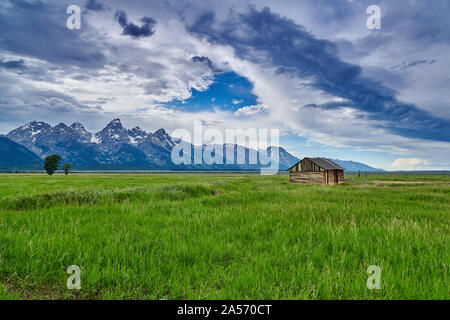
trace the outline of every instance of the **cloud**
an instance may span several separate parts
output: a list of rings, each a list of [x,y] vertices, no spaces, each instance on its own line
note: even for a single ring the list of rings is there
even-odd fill
[[[4,4],[0,4],[0,34],[1,50],[54,63],[59,65],[95,68],[100,68],[105,65],[106,61],[102,46],[102,42],[92,38],[92,34],[83,34],[77,30],[70,30],[65,27],[66,7],[59,2],[55,3],[50,3],[39,1],[32,1],[19,0],[15,1],[6,1],[8,5],[2,8]],[[82,30],[89,29],[88,25],[84,22]]]
[[[268,111],[268,106],[261,104],[259,105],[255,105],[242,107],[235,111],[233,115],[236,117],[245,117],[252,116],[265,113]]]
[[[20,60],[16,60],[4,61],[0,60],[0,68],[2,68],[14,70],[14,69],[21,70],[21,71],[25,69],[25,61],[22,59],[18,59]]]
[[[385,36],[394,37],[401,41],[405,40],[412,41],[419,43],[424,47],[445,42],[450,44],[450,32],[448,18],[448,14],[450,11],[450,3],[447,1],[438,1],[424,2],[406,1],[393,4],[391,1],[383,0],[383,5],[386,9],[382,19],[384,20],[382,28],[387,30]]]
[[[23,31],[19,37],[25,37],[26,33],[32,33],[34,38],[24,40],[22,47],[12,46],[0,48],[0,100],[0,131],[5,131],[29,121],[36,120],[36,115],[45,114],[45,120],[59,122],[72,119],[85,123],[91,127],[96,123],[103,123],[105,118],[116,117],[124,117],[128,114],[133,114],[136,119],[145,115],[158,116],[169,111],[160,109],[162,103],[177,100],[183,101],[191,96],[193,88],[199,91],[205,90],[212,82],[212,70],[204,63],[193,63],[192,56],[204,56],[190,49],[192,37],[186,33],[181,23],[175,20],[162,21],[163,29],[153,36],[151,42],[134,41],[132,37],[118,37],[116,23],[109,14],[83,15],[81,31],[70,31],[65,28],[65,7],[56,2],[30,2],[29,9],[21,15],[21,5],[28,7],[19,0],[6,7],[0,2],[0,24],[10,25],[16,23]],[[78,44],[80,40],[85,44],[73,49],[84,54],[93,48],[103,55],[103,64],[97,65],[83,58],[70,60],[74,52],[66,53],[67,60],[63,59],[62,48],[72,48],[72,42]],[[47,28],[47,22],[53,28],[47,32],[35,32],[17,20],[10,20],[18,17],[19,13],[21,18],[28,16],[32,23],[36,23],[35,29]],[[17,30],[1,30],[0,31],[0,42],[14,34]],[[22,73],[8,71],[17,69],[1,69],[26,66]],[[33,19],[34,14],[43,18],[39,21]],[[46,46],[32,48],[40,42]],[[47,37],[52,38],[54,42],[47,44]],[[62,22],[59,26],[56,22],[56,16]],[[132,11],[130,15],[136,16],[137,11]],[[55,45],[63,47],[54,50]],[[51,33],[56,29],[60,33]]]
[[[194,56],[191,60],[195,63],[205,63],[213,72],[218,73],[222,72],[222,70],[218,68],[216,68],[212,62],[208,57],[204,56]]]
[[[97,0],[87,0],[84,6],[87,9],[93,11],[102,11],[107,10],[107,8],[104,3],[101,2]]]
[[[409,68],[423,64],[427,64],[430,65],[434,64],[437,60],[435,59],[431,59],[433,60],[416,60],[409,63],[404,62],[400,64],[390,67],[391,70],[396,69],[401,69],[401,70]]]
[[[145,17],[140,19],[143,24],[142,26],[138,26],[133,23],[129,22],[128,21],[126,13],[122,10],[117,10],[114,17],[118,22],[123,29],[122,35],[128,35],[134,38],[148,37],[153,35],[155,33],[154,29],[153,29],[157,22],[153,18],[149,17]]]
[[[243,103],[243,100],[233,99],[232,102],[232,104],[237,105]]]
[[[227,19],[223,21],[216,20],[214,12],[208,12],[201,14],[195,22],[187,27],[191,33],[214,44],[232,46],[239,58],[251,61],[255,63],[271,65],[277,68],[276,74],[286,74],[290,77],[307,80],[305,85],[339,98],[351,101],[352,107],[361,112],[359,116],[371,121],[380,128],[389,132],[406,137],[450,142],[450,121],[436,117],[412,104],[399,101],[394,90],[362,75],[362,68],[358,65],[345,62],[340,59],[338,53],[338,47],[331,41],[318,39],[292,20],[278,15],[266,7],[259,11],[253,8],[243,13],[232,11]]]
[[[395,169],[400,170],[417,170],[424,169],[429,165],[429,161],[423,159],[415,158],[398,158],[392,163],[392,167]]]
[[[329,110],[345,108],[349,108],[354,107],[354,103],[350,101],[340,99],[342,100],[338,101],[335,101],[318,104],[313,103],[311,104],[307,104],[303,107],[308,108],[317,108],[325,110]]]
[[[12,129],[27,122],[34,120],[43,120],[49,122],[53,122],[70,121],[75,118],[89,124],[103,117],[104,110],[96,107],[90,107],[80,102],[71,96],[52,90],[47,90],[36,87],[30,83],[23,85],[12,76],[4,75],[0,77],[0,121],[3,131]]]

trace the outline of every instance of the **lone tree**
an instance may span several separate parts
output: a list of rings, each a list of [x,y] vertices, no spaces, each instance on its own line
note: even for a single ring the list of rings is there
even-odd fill
[[[59,155],[54,154],[45,158],[44,167],[44,168],[49,175],[51,175],[58,169],[61,158]]]
[[[62,166],[62,170],[63,169],[65,174],[68,175],[70,169],[72,165],[71,163],[66,163]]]

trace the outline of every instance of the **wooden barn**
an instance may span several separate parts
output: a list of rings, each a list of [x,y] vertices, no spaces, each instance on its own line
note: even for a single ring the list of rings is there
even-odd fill
[[[334,185],[344,181],[344,168],[343,168],[331,160],[324,158],[306,158],[295,164],[295,165],[288,169],[291,183],[306,184],[311,184]]]

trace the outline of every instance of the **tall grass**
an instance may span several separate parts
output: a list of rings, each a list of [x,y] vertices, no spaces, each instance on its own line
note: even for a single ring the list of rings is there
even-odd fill
[[[213,195],[219,192],[201,185],[160,185],[162,186],[144,187],[137,187],[122,189],[101,189],[73,190],[43,193],[21,196],[4,197],[0,202],[0,208],[12,210],[28,210],[41,209],[64,205],[66,206],[73,205],[77,206],[86,205],[99,205],[116,204],[128,201],[138,201],[147,202],[157,200],[167,200],[180,201],[189,198],[194,198],[207,195]]]
[[[287,177],[264,177],[253,175],[79,175],[46,177],[42,175],[0,175],[0,298],[54,298],[108,299],[112,298],[165,299],[359,299],[449,299],[449,254],[450,190],[448,182],[444,180],[431,184],[394,185],[352,181],[334,187],[289,185]],[[67,267],[74,264],[82,268],[82,289],[74,293],[66,288]],[[370,264],[382,267],[381,290],[369,290],[366,286],[367,275],[366,270]]]

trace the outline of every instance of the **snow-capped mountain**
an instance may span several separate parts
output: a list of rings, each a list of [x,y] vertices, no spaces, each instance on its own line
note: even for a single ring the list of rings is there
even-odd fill
[[[78,122],[74,122],[70,127],[70,128],[72,131],[73,137],[78,141],[82,143],[87,143],[91,142],[92,138],[92,134],[88,132],[82,124]]]
[[[94,135],[93,139],[91,139],[91,142],[98,144],[102,150],[108,151],[113,149],[119,144],[131,144],[131,141],[127,131],[122,125],[120,119],[115,119],[109,123],[104,129]]]
[[[146,140],[148,136],[148,133],[140,128],[141,127],[136,127],[128,131],[128,134],[130,141],[132,145],[137,145]]]
[[[40,142],[49,138],[53,132],[53,128],[48,124],[44,122],[39,122],[33,121],[29,123],[14,130],[7,134],[7,138],[11,140],[24,146],[40,156],[42,156],[42,150],[38,146]]]
[[[76,122],[69,126],[61,123],[53,127],[47,123],[33,121],[10,132],[5,137],[25,147],[43,159],[48,155],[57,154],[63,158],[62,162],[71,162],[75,168],[94,169],[191,169],[214,170],[259,170],[263,164],[267,164],[268,159],[264,154],[270,155],[276,148],[279,153],[279,170],[285,170],[300,160],[281,147],[269,147],[264,153],[259,153],[255,150],[238,145],[223,145],[215,146],[211,145],[195,146],[183,141],[171,137],[163,128],[153,132],[147,132],[139,127],[128,130],[124,127],[119,119],[114,119],[102,130],[94,134],[88,132],[81,123]],[[224,163],[175,165],[172,161],[171,156],[172,148],[182,142],[187,148],[191,148],[191,159],[193,164],[193,157],[196,151],[208,151],[215,159],[222,157]],[[245,156],[244,164],[226,164],[225,158],[227,153],[226,148],[232,148],[235,163],[243,160],[238,157]],[[342,165],[346,168],[347,164],[351,171],[360,164],[353,162],[343,162]],[[256,157],[259,164],[250,164],[248,160]],[[368,172],[370,167],[361,164]],[[333,160],[339,163],[340,160]]]
[[[154,134],[150,134],[149,137],[151,142],[169,151],[171,151],[176,144],[180,142],[180,141],[181,140],[172,138],[164,129],[158,129]]]
[[[170,154],[173,147],[179,140],[171,137],[164,129],[160,129],[153,133],[144,130],[138,127],[128,130],[124,127],[119,119],[114,119],[102,130],[94,134],[88,132],[81,123],[75,122],[69,127],[62,123],[53,127],[46,123],[33,121],[8,133],[5,137],[24,146],[42,158],[51,154],[59,154],[65,161],[70,162],[76,167],[104,168],[127,167],[137,168],[143,167],[154,168],[171,167],[171,159]]]
[[[86,143],[90,141],[92,135],[79,123],[74,123],[69,127],[63,123],[61,123],[53,127],[46,123],[33,121],[12,131],[6,135],[7,138],[26,147],[35,153],[42,157],[46,154],[50,147],[62,142],[72,140],[81,143]]]

